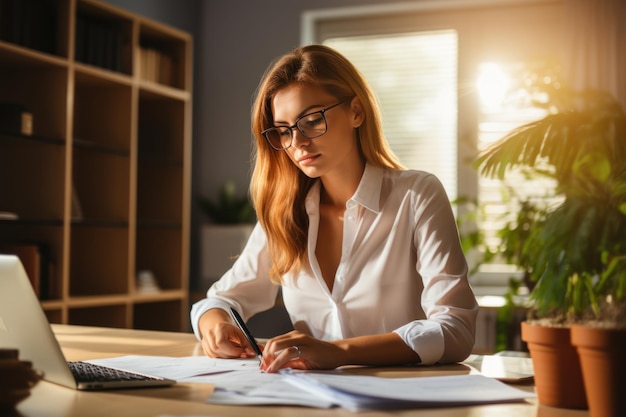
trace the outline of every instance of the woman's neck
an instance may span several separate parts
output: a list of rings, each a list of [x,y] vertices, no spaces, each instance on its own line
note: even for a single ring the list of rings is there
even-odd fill
[[[320,197],[320,204],[332,206],[345,209],[345,204],[355,193],[361,180],[365,167],[365,161],[351,169],[347,169],[341,172],[334,173],[321,178],[322,186]]]

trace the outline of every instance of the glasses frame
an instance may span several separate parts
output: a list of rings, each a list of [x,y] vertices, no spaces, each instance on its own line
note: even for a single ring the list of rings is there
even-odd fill
[[[345,101],[342,101],[320,110],[308,113],[299,117],[293,125],[289,126],[275,126],[262,131],[261,133],[273,149],[279,151],[283,151],[289,149],[293,143],[293,134],[294,128],[298,130],[302,136],[308,139],[313,139],[324,135],[328,129],[328,123],[325,114],[328,111],[345,103]],[[318,113],[319,113],[324,121],[325,127],[323,132],[314,136],[309,136],[303,132],[301,128],[298,125],[302,119]],[[274,146],[268,136],[268,133],[279,130],[280,129],[288,129],[290,136],[290,141],[288,146],[284,147],[278,147]]]

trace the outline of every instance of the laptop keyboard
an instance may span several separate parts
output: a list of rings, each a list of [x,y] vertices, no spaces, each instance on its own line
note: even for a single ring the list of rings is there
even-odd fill
[[[149,376],[93,364],[85,362],[68,362],[69,367],[78,382],[104,382],[127,381],[156,380],[162,380],[162,378]]]

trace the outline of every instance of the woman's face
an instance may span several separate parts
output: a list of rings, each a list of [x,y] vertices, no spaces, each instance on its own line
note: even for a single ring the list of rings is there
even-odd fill
[[[356,98],[351,101],[327,110],[324,114],[327,125],[327,132],[320,136],[312,139],[306,137],[296,128],[292,129],[292,142],[290,147],[284,151],[278,152],[286,152],[297,167],[306,175],[312,178],[322,177],[336,172],[340,174],[353,166],[363,166],[356,139],[355,128],[361,125],[363,118],[360,103]],[[272,110],[274,118],[274,126],[293,126],[302,116],[325,109],[337,104],[339,100],[318,88],[297,84],[293,84],[277,92],[272,101]],[[304,128],[304,119],[302,124]]]

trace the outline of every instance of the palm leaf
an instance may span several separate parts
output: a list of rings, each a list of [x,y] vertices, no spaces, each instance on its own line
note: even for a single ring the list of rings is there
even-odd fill
[[[498,141],[480,153],[474,163],[474,167],[480,169],[480,173],[488,177],[503,179],[509,169],[518,166],[525,166],[541,169],[547,164],[553,167],[560,182],[567,182],[576,163],[583,156],[594,153],[610,156],[614,166],[622,170],[626,169],[624,165],[626,158],[626,118],[622,109],[615,100],[599,92],[596,96],[587,95],[591,100],[583,110],[572,110],[560,113],[550,114],[539,120],[530,122],[514,129]]]

